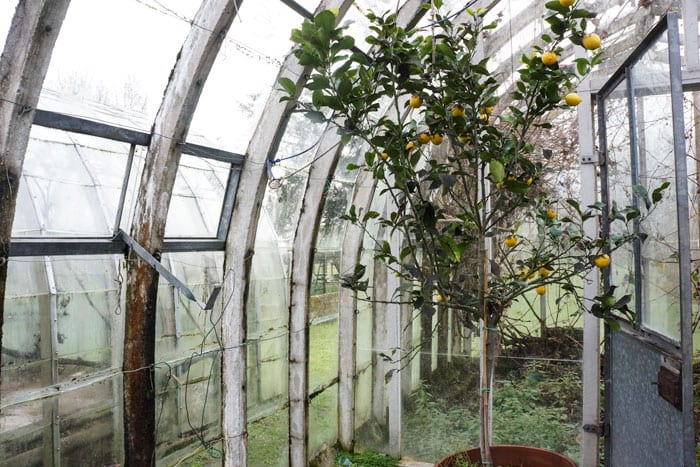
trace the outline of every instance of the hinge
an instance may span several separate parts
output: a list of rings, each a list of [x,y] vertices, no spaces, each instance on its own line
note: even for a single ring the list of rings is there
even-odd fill
[[[591,433],[595,434],[599,436],[606,436],[607,432],[608,424],[602,423],[598,425],[594,424],[587,424],[583,425],[583,431],[587,433]]]

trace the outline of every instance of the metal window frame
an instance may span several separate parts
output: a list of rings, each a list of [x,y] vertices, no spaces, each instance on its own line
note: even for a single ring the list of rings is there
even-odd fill
[[[136,145],[148,147],[152,136],[148,133],[51,111],[36,109],[34,119],[34,125],[126,143],[131,145],[126,165],[124,178],[112,236],[86,237],[13,237],[10,246],[10,257],[76,255],[121,254],[128,250],[128,246],[119,232],[126,193]],[[182,146],[182,153],[201,158],[225,162],[230,165],[230,171],[226,187],[216,237],[166,238],[162,252],[223,251],[232,213],[241,170],[245,159],[244,155],[196,144],[184,142]]]
[[[685,464],[693,465],[695,455],[695,444],[693,423],[692,358],[693,353],[692,332],[692,307],[690,265],[689,209],[682,101],[684,91],[680,51],[681,44],[678,13],[672,12],[664,16],[620,67],[600,89],[596,97],[598,110],[599,140],[601,154],[601,195],[605,204],[609,202],[608,185],[606,124],[605,117],[605,100],[620,84],[625,83],[630,115],[630,158],[634,165],[637,156],[633,77],[632,69],[640,59],[657,41],[665,36],[668,43],[669,93],[671,97],[671,116],[673,123],[674,159],[679,261],[680,341],[642,325],[641,317],[642,295],[638,294],[635,301],[637,316],[633,324],[619,319],[622,331],[655,348],[657,352],[679,360],[681,365],[683,418],[681,436],[684,449],[682,454]],[[638,245],[635,245],[635,289],[638,293],[641,286],[641,264]],[[611,350],[610,328],[606,325],[605,353],[610,356]],[[609,221],[606,210],[603,214],[603,235],[609,235]],[[611,443],[606,442],[605,450],[606,466],[611,458]],[[605,413],[612,413],[610,399],[606,396]],[[606,378],[606,388],[615,377],[609,369]],[[609,270],[604,273],[604,286],[610,286]]]

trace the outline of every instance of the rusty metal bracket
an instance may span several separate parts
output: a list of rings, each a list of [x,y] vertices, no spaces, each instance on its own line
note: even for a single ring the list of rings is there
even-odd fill
[[[121,237],[124,242],[141,258],[151,266],[164,278],[190,300],[195,302],[201,309],[208,310],[212,309],[221,289],[221,285],[215,285],[210,296],[206,302],[199,300],[189,288],[173,274],[167,269],[152,255],[129,235],[120,228],[116,236]]]

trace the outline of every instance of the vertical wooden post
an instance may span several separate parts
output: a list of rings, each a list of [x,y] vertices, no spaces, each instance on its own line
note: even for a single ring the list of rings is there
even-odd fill
[[[0,344],[2,340],[2,331],[4,319],[4,307],[11,236],[17,197],[27,145],[36,107],[49,64],[53,49],[71,0],[20,0],[17,5],[0,60],[0,171],[2,178],[0,185]],[[3,362],[0,355],[0,369]]]
[[[292,253],[292,269],[290,281],[289,344],[289,377],[290,433],[289,458],[291,467],[305,467],[309,461],[308,444],[308,408],[309,320],[308,315],[310,288],[312,281],[312,272],[314,261],[314,250],[318,233],[318,229],[327,191],[326,186],[336,168],[343,147],[340,143],[340,137],[334,128],[324,134],[316,151],[317,159],[310,167],[295,234]],[[341,5],[344,13],[351,4],[349,0]]]
[[[356,340],[357,322],[357,299],[355,291],[342,287],[339,293],[339,325],[338,348],[339,364],[338,431],[339,445],[343,450],[351,451],[354,445],[355,427],[354,413],[355,409]],[[355,225],[348,224],[342,246],[340,262],[340,271],[343,275],[352,273],[356,264],[360,262],[364,232]],[[353,204],[364,213],[368,210],[376,188],[369,172],[359,172],[355,185]],[[373,411],[377,420],[384,421],[384,375],[378,376],[373,366]],[[376,322],[373,326],[373,349],[377,348],[374,344],[379,336],[385,336],[385,330],[379,330],[382,325]],[[375,307],[373,320],[383,320],[384,311]],[[371,357],[373,364],[378,357],[375,349]]]
[[[584,311],[583,348],[582,381],[582,425],[597,428],[599,424],[600,388],[600,321],[590,313]],[[597,202],[597,166],[598,156],[595,152],[593,122],[593,114],[590,93],[590,81],[586,80],[578,89],[583,99],[577,108],[578,116],[579,152],[582,163],[580,168],[581,178],[581,205],[586,207]],[[586,467],[598,466],[599,451],[597,430],[582,430],[581,435],[581,466]],[[586,274],[583,284],[583,297],[586,304],[592,303],[593,298],[599,294],[599,274],[596,267]],[[584,234],[592,239],[598,236],[598,219],[594,218],[584,222]]]
[[[164,239],[166,221],[181,152],[181,146],[185,139],[204,85],[221,45],[243,0],[204,0],[194,19],[194,23],[185,41],[166,88],[162,103],[154,121],[150,143],[140,184],[130,235],[153,256],[159,259]],[[147,263],[131,252],[127,266],[124,349],[124,415],[125,463],[131,466],[149,466],[155,464],[155,399],[154,374],[156,311],[158,273]]]

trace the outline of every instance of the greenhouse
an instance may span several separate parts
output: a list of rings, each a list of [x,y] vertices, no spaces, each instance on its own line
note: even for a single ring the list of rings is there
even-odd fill
[[[0,9],[0,466],[388,466],[655,467],[700,465],[696,398],[700,398],[700,6],[696,0],[4,0]]]

